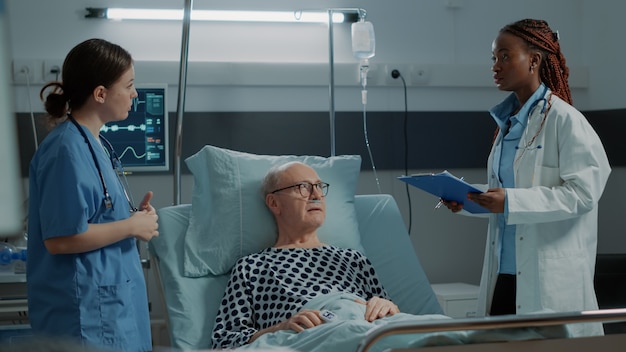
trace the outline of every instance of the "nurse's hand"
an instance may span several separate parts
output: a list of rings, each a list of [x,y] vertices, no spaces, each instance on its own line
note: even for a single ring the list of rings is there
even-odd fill
[[[132,233],[135,238],[145,241],[148,241],[154,237],[159,235],[158,228],[158,217],[151,205],[152,211],[144,210],[140,210],[132,214],[130,218],[132,222],[133,229]]]
[[[152,206],[150,203],[151,198],[153,197],[153,193],[152,191],[148,191],[145,195],[142,201],[139,206],[139,210],[145,210],[149,212],[150,213],[156,213],[156,211]]]
[[[493,213],[504,213],[505,193],[505,188],[492,188],[483,193],[469,193],[468,198],[483,207],[487,209]]]

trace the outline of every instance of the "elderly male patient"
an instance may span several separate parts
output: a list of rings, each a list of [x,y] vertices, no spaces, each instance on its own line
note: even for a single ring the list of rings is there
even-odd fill
[[[314,298],[334,293],[347,293],[359,296],[354,301],[365,306],[363,320],[371,321],[400,312],[398,307],[392,302],[381,284],[371,263],[365,256],[356,250],[334,247],[321,242],[316,231],[324,223],[326,208],[325,198],[330,186],[321,180],[312,168],[300,162],[290,162],[271,169],[264,178],[262,188],[266,204],[274,216],[278,231],[277,239],[274,246],[239,259],[232,271],[217,317],[212,337],[213,348],[227,348],[238,347],[252,342],[264,334],[284,330],[299,332],[318,326],[324,322],[318,310],[304,308],[305,304]]]

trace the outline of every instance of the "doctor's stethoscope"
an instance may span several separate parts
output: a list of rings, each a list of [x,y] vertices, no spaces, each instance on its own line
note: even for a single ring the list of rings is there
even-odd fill
[[[543,145],[539,144],[533,147],[534,142],[543,129],[548,113],[551,108],[552,104],[552,93],[550,90],[548,97],[539,99],[533,103],[531,110],[533,109],[543,101],[543,105],[539,114],[543,115],[538,128],[536,132],[530,140],[528,140],[528,134],[529,126],[524,130],[522,135],[521,142],[515,149],[521,149],[521,153],[517,156],[514,163],[516,163],[525,155],[526,151],[530,150],[541,149]],[[541,96],[543,97],[548,90],[548,87],[546,86]]]
[[[111,161],[112,167],[115,171],[117,175],[128,203],[131,212],[136,212],[137,208],[134,205],[134,201],[129,191],[129,185],[120,160],[110,142],[101,134],[99,134],[99,138]],[[76,127],[84,139],[88,147],[98,173],[103,188],[104,196],[103,202],[105,207],[113,209],[113,203],[106,184],[103,174],[92,145],[87,135],[83,129],[73,117],[68,113],[68,118]]]

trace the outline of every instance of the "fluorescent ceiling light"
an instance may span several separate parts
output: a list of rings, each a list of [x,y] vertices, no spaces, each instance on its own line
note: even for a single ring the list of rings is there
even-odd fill
[[[191,15],[191,20],[208,21],[228,21],[251,22],[293,22],[316,23],[328,23],[328,11],[224,11],[216,10],[192,10]],[[179,9],[154,9],[120,8],[87,8],[88,13],[84,17],[91,18],[104,18],[116,20],[183,20],[183,10]],[[334,23],[340,23],[346,21],[346,15],[340,11],[333,11],[332,16]]]

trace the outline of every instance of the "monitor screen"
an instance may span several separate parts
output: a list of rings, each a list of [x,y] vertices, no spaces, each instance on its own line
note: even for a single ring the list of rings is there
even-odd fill
[[[100,132],[112,145],[121,161],[125,171],[132,172],[157,171],[169,171],[169,148],[167,94],[167,84],[153,84],[151,85],[136,85],[138,97],[134,99],[128,118],[122,121],[111,122],[104,125]]]

